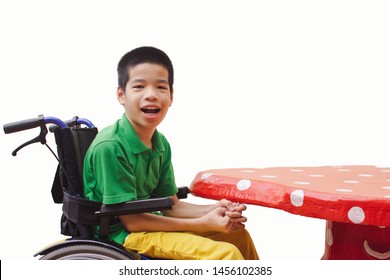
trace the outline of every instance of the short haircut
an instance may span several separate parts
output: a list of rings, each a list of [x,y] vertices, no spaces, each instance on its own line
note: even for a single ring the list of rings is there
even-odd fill
[[[158,64],[162,66],[167,69],[168,73],[168,81],[171,92],[173,88],[174,76],[174,72],[172,63],[170,59],[166,53],[161,50],[154,47],[149,47],[145,46],[134,49],[125,54],[120,60],[117,67],[118,79],[118,84],[124,91],[129,78],[129,70],[130,68],[142,63],[153,63]]]

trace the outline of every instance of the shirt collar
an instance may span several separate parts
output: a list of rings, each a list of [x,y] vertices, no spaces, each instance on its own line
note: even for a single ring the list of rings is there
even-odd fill
[[[154,152],[158,152],[159,153],[164,152],[164,146],[161,139],[160,134],[156,129],[152,137],[152,142],[153,148],[151,149],[148,147],[142,142],[129,121],[126,116],[126,114],[123,114],[121,122],[122,122],[123,134],[124,132],[125,137],[131,144],[131,149],[134,155],[135,154],[136,154],[151,150]]]

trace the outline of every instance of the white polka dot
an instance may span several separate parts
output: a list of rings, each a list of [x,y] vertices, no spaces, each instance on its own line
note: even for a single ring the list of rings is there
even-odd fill
[[[344,183],[355,184],[361,183],[359,181],[351,180],[347,180],[345,181],[344,182]]]
[[[301,169],[290,169],[291,172],[302,172],[305,170]]]
[[[372,177],[375,175],[369,174],[360,174],[357,176],[364,177]]]
[[[386,198],[390,198],[390,195],[385,195],[387,196],[383,196]]]
[[[340,169],[337,171],[342,172],[349,172],[352,170],[346,169]]]
[[[381,188],[385,189],[389,189],[390,191],[390,186],[382,186]]]
[[[294,206],[299,207],[303,205],[304,197],[304,191],[302,190],[295,190],[290,194],[290,198],[291,202]]]
[[[311,182],[297,181],[292,183],[295,183],[293,184],[302,185],[309,185],[310,183]]]
[[[212,176],[214,174],[212,173],[205,173],[201,175],[201,179],[203,180],[208,178]]]
[[[348,189],[336,189],[336,191],[343,192],[354,192],[352,190]]]
[[[246,179],[244,179],[240,180],[237,184],[237,188],[242,191],[245,190],[249,189],[251,185],[251,181]]]
[[[381,170],[381,172],[383,172],[390,173],[390,170],[386,169],[385,170]]]
[[[324,175],[318,174],[310,174],[309,177],[324,177]]]
[[[358,224],[359,224],[364,221],[365,217],[365,214],[362,208],[361,207],[353,206],[348,212],[348,217],[353,223]]]
[[[261,175],[262,178],[277,178],[277,176],[273,175]]]

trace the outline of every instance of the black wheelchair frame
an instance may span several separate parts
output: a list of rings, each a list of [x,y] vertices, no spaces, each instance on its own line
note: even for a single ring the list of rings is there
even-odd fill
[[[117,259],[146,260],[151,258],[142,255],[108,239],[109,225],[120,222],[117,216],[127,214],[133,214],[167,210],[171,209],[173,204],[172,198],[152,198],[145,200],[132,201],[111,205],[106,205],[85,199],[83,193],[83,183],[82,176],[83,162],[86,151],[98,132],[97,128],[87,119],[76,117],[66,121],[53,117],[46,117],[39,115],[39,117],[6,124],[2,127],[7,134],[40,127],[40,134],[33,139],[21,145],[12,152],[13,157],[21,149],[30,144],[39,143],[46,145],[59,162],[51,190],[54,203],[62,203],[61,234],[70,237],[65,240],[49,246],[33,255],[38,256],[43,260],[70,259],[91,259],[102,260]],[[57,149],[57,154],[47,145],[46,138],[48,131],[54,133]],[[180,187],[177,195],[179,199],[186,198],[190,190],[186,187]],[[93,229],[99,225],[98,238],[94,236]]]

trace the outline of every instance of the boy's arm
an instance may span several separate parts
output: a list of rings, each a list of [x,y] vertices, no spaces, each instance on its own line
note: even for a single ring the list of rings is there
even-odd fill
[[[132,232],[140,232],[144,231],[149,232],[155,232],[159,231],[166,232],[172,232],[176,231],[183,232],[198,232],[198,233],[210,231],[229,232],[230,228],[230,218],[224,215],[224,208],[216,209],[212,214],[198,218],[188,219],[167,217],[146,213],[140,214],[124,215],[118,216],[127,231]]]
[[[197,218],[202,216],[219,207],[223,207],[227,209],[227,211],[225,214],[229,215],[234,212],[238,212],[238,213],[242,214],[242,212],[246,210],[246,205],[238,203],[234,203],[228,200],[223,199],[214,204],[208,205],[201,205],[189,203],[178,199],[177,196],[172,196],[174,204],[171,210],[164,211],[164,214],[167,216],[179,218]],[[233,215],[236,216],[238,215]]]
[[[218,205],[217,204],[209,205],[201,205],[184,202],[183,200],[179,200],[175,194],[172,198],[174,202],[172,209],[163,211],[164,215],[166,216],[178,218],[197,218],[201,217],[218,207]]]
[[[243,228],[246,218],[242,216],[242,212],[246,207],[241,204],[236,204],[226,200],[222,200],[213,205],[198,205],[188,203],[178,200],[176,196],[173,196],[175,203],[172,210],[163,212],[168,216],[160,216],[152,214],[135,214],[118,216],[127,231],[132,232],[136,232],[145,231],[149,232],[164,231],[168,232],[172,231],[189,232],[194,232],[201,233],[214,231],[227,233],[238,228]]]

